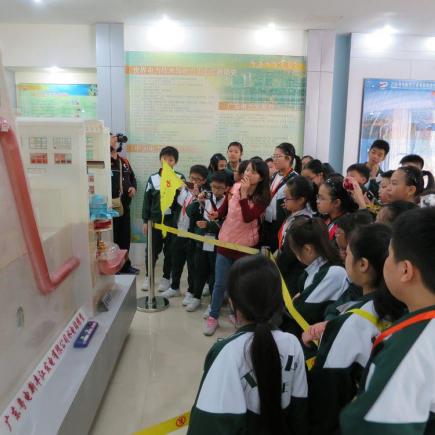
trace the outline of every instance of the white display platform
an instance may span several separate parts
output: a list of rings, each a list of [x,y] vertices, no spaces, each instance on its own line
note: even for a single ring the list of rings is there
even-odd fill
[[[136,310],[136,285],[135,276],[129,275],[117,275],[115,279],[115,286],[112,292],[112,299],[108,312],[100,313],[88,320],[96,320],[99,325],[87,348],[81,349],[69,348],[57,368],[44,387],[43,393],[32,404],[31,411],[21,423],[19,431],[13,432],[25,435],[56,435],[84,435],[88,433],[110,379],[124,342],[128,334],[129,328]]]

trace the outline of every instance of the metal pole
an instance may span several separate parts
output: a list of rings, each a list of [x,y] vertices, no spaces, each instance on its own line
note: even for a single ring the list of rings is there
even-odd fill
[[[155,283],[153,254],[152,237],[152,229],[153,223],[150,219],[148,222],[147,247],[147,261],[148,269],[149,289],[148,296],[138,298],[137,303],[137,310],[144,312],[157,312],[165,310],[169,307],[169,300],[161,296],[155,296]]]

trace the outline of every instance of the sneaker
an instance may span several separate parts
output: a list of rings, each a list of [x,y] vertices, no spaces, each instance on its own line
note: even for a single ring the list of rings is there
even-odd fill
[[[206,283],[203,289],[202,296],[209,296],[210,294],[209,285],[207,284]]]
[[[177,297],[181,296],[180,290],[178,289],[174,289],[170,288],[161,294],[162,297],[170,298]]]
[[[193,312],[197,310],[201,304],[201,303],[200,299],[195,298],[191,298],[190,303],[187,305],[186,310],[188,312]]]
[[[170,289],[171,282],[170,280],[163,277],[160,282],[158,289],[159,292],[164,292]]]
[[[189,292],[186,292],[183,300],[182,303],[183,306],[188,306],[190,303],[193,297],[193,294]]]
[[[144,279],[143,283],[141,287],[142,290],[144,291],[148,291],[149,289],[149,278],[146,276]]]
[[[218,320],[210,316],[208,318],[203,332],[205,336],[212,336],[215,332],[216,330],[219,326]]]
[[[208,305],[207,309],[204,311],[203,316],[204,319],[207,320],[210,314],[211,307],[212,306]]]

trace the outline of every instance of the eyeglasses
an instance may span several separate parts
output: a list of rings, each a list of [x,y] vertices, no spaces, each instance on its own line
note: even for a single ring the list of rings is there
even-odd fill
[[[204,180],[204,178],[200,177],[191,176],[189,177],[192,183],[193,182],[203,182]]]
[[[277,155],[279,154],[274,154],[273,156],[272,154],[272,159],[277,160],[281,158],[285,158],[287,156],[283,154],[281,155],[282,154]]]
[[[285,203],[286,202],[289,201],[293,201],[297,199],[293,198],[286,198],[288,197],[284,198]]]

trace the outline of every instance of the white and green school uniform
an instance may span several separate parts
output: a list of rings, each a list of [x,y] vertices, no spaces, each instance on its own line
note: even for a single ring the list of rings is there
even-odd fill
[[[260,433],[259,420],[260,406],[259,395],[250,357],[249,346],[252,339],[255,325],[249,325],[242,328],[236,333],[228,338],[216,343],[209,352],[206,358],[203,377],[195,404],[192,410],[188,435],[254,435]],[[282,368],[282,409],[288,423],[289,433],[298,435],[307,432],[306,412],[307,396],[307,386],[304,357],[300,344],[295,337],[290,334],[275,330],[273,335],[281,356]]]
[[[343,435],[403,435],[424,435],[435,434],[435,318],[428,318],[435,315],[435,305],[406,315],[396,322],[376,339],[364,376],[359,396],[342,411],[340,422]]]
[[[344,293],[348,286],[348,281],[345,269],[341,266],[333,265],[323,258],[318,256],[305,270],[300,279],[298,287],[301,294],[293,299],[294,306],[309,324],[314,324],[323,321],[325,311],[329,304],[337,300]]]
[[[312,435],[333,433],[339,430],[339,414],[343,407],[354,398],[365,367],[369,359],[374,339],[388,324],[380,320],[374,306],[373,293],[362,297],[357,301],[349,302],[343,313],[328,323],[322,336],[314,366],[309,374],[310,402],[310,422]]]

